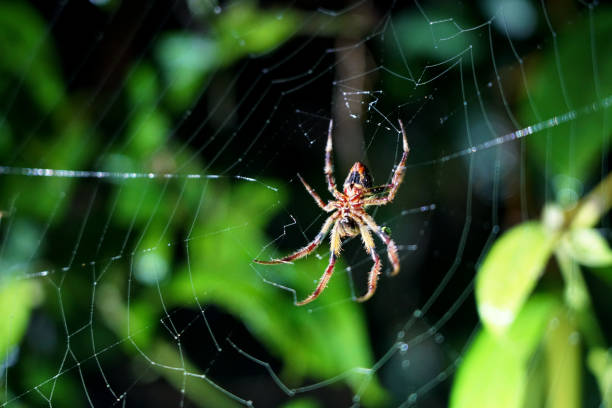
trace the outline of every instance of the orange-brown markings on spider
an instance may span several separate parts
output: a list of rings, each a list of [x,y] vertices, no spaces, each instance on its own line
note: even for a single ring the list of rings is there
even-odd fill
[[[312,301],[317,298],[320,294],[326,287],[333,273],[333,269],[337,258],[336,254],[333,251],[330,255],[329,263],[317,286],[317,287],[313,293],[303,300],[296,303],[297,306],[301,306],[306,304]]]
[[[373,187],[371,177],[366,166],[359,162],[354,163],[343,185],[343,192],[339,192],[336,187],[332,162],[332,130],[333,122],[330,121],[328,136],[325,152],[325,164],[324,171],[328,187],[335,199],[325,204],[318,194],[298,175],[301,182],[320,208],[327,212],[332,212],[313,241],[301,249],[285,257],[268,261],[254,260],[255,263],[267,264],[290,263],[311,253],[320,245],[327,232],[332,228],[330,238],[330,258],[329,263],[316,288],[306,299],[295,303],[299,306],[306,304],[317,298],[327,285],[331,277],[336,260],[340,252],[343,238],[361,235],[365,250],[371,256],[374,263],[368,275],[368,291],[362,296],[356,299],[361,302],[370,299],[375,292],[381,268],[380,258],[375,249],[375,245],[370,231],[374,231],[387,247],[388,257],[393,267],[392,276],[398,274],[400,266],[398,252],[395,242],[391,239],[365,210],[367,206],[385,205],[393,200],[403,179],[405,171],[405,162],[410,151],[402,121],[399,122],[403,139],[403,153],[400,162],[395,169],[391,184]],[[386,194],[379,198],[380,194]]]

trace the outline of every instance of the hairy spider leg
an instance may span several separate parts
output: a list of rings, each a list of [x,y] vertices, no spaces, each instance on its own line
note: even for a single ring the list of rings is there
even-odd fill
[[[323,209],[324,211],[329,212],[334,210],[336,208],[331,205],[332,204],[325,205],[324,201],[323,201],[313,188],[308,185],[298,172],[297,176],[300,180],[308,192],[313,198],[319,207]]]
[[[395,243],[388,234],[385,233],[380,226],[379,227],[372,217],[364,211],[360,211],[360,215],[362,219],[368,226],[372,231],[374,231],[385,244],[387,248],[388,257],[393,267],[393,271],[391,272],[391,276],[394,276],[398,274],[400,269],[400,264],[397,247]]]
[[[375,195],[384,194],[388,195],[389,189],[393,186],[390,184],[385,184],[383,185],[377,186],[369,188],[365,193],[366,197]]]
[[[253,261],[257,263],[266,265],[284,263],[290,263],[294,260],[299,259],[311,253],[320,245],[332,224],[336,221],[340,214],[336,213],[328,217],[320,231],[315,238],[315,239],[308,244],[304,247],[290,255],[278,259],[274,259],[267,261],[254,259]]]
[[[325,173],[328,186],[328,189],[333,196],[337,198],[339,195],[336,185],[334,174],[332,156],[332,138],[333,120],[330,120],[329,124],[328,137],[325,152],[325,162],[324,173]]]
[[[297,306],[302,306],[316,299],[326,287],[333,273],[335,263],[341,248],[339,221],[336,221],[330,235],[331,246],[332,250],[330,256],[329,263],[325,271],[321,277],[315,290],[308,297],[301,301],[296,303]]]
[[[319,283],[313,293],[303,300],[296,303],[297,306],[302,306],[316,299],[325,288],[327,285],[333,273],[334,266],[337,258],[336,254],[331,251],[329,263],[324,273],[320,279]]]
[[[405,172],[405,165],[410,149],[407,140],[406,134],[401,120],[398,120],[399,122],[403,139],[403,152],[402,157],[394,172],[388,195],[380,198],[374,197],[364,200],[364,206],[381,205],[387,204],[393,200],[401,183],[402,183]]]
[[[367,226],[360,220],[356,218],[356,221],[359,226],[363,243],[367,253],[370,254],[374,263],[368,275],[368,291],[362,296],[357,298],[357,301],[363,302],[371,298],[375,292],[377,287],[377,283],[381,267],[380,258],[375,249],[374,241]]]

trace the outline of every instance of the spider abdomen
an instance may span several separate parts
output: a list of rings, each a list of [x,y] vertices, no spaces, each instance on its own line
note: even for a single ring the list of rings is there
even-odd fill
[[[366,166],[360,162],[356,162],[351,168],[347,177],[343,185],[345,194],[352,195],[359,191],[368,189],[372,187],[372,178]]]
[[[340,233],[342,237],[351,237],[359,234],[359,227],[355,221],[351,218],[347,217],[343,217],[339,222]]]

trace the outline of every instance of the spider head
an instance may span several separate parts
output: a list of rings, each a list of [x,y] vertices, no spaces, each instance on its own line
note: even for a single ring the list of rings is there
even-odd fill
[[[366,166],[360,162],[356,162],[352,167],[349,172],[347,177],[343,185],[345,194],[350,195],[354,195],[364,190],[368,189],[372,187],[372,179]]]

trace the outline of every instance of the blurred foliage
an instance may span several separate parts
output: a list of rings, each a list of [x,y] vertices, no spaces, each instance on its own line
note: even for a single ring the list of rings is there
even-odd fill
[[[36,285],[28,281],[14,281],[10,282],[0,282],[0,312],[4,313],[0,322],[0,333],[4,333],[0,339],[0,356],[8,356],[15,351],[14,347],[18,344],[26,329],[35,297],[33,292]]]
[[[188,107],[207,78],[220,68],[229,66],[248,55],[268,52],[285,41],[295,32],[295,28],[300,18],[298,12],[288,8],[282,9],[258,9],[254,2],[246,1],[235,7],[230,8],[212,21],[213,30],[207,35],[180,32],[164,34],[158,43],[156,49],[156,56],[163,69],[169,86],[168,97],[170,106],[175,110],[183,110]]]
[[[522,407],[527,399],[535,397],[527,392],[530,377],[533,354],[547,330],[548,323],[560,305],[554,296],[540,295],[531,298],[524,306],[514,322],[510,325],[505,336],[501,337],[488,330],[483,330],[476,336],[455,377],[453,391],[451,398],[451,406],[455,408],[466,407]]]
[[[250,262],[269,241],[262,231],[287,200],[284,184],[277,192],[260,184],[220,179],[105,180],[96,218],[111,218],[108,240],[120,247],[119,256],[92,272],[79,264],[62,271],[66,261],[54,252],[62,236],[45,234],[56,226],[73,227],[73,204],[83,198],[78,181],[60,177],[30,178],[3,176],[3,197],[18,201],[19,213],[1,212],[12,230],[3,243],[0,283],[0,351],[5,366],[14,365],[16,387],[51,396],[58,406],[80,405],[82,380],[61,370],[45,350],[67,341],[65,370],[91,359],[93,342],[116,347],[135,364],[144,359],[156,374],[200,406],[231,407],[239,405],[202,376],[195,357],[176,348],[177,339],[160,329],[175,310],[190,310],[205,316],[210,305],[234,317],[279,362],[281,379],[288,388],[345,374],[344,380],[365,406],[382,406],[391,398],[375,377],[352,369],[373,366],[374,360],[363,309],[350,299],[350,289],[340,261],[328,289],[315,305],[325,312],[292,306],[294,300],[309,293],[326,265],[326,258],[311,257],[291,266],[263,267]],[[536,406],[544,401],[554,407],[576,407],[582,400],[582,360],[596,379],[605,404],[612,404],[612,358],[602,335],[581,272],[593,270],[612,284],[612,250],[595,226],[609,208],[610,175],[589,196],[583,194],[607,153],[606,112],[585,115],[526,139],[530,171],[551,177],[557,201],[547,207],[541,220],[526,222],[507,231],[494,243],[476,276],[476,301],[483,325],[464,357],[453,383],[451,407],[497,406],[504,407]],[[219,15],[204,9],[208,29],[202,32],[162,31],[148,56],[129,67],[121,98],[126,108],[119,118],[125,123],[116,134],[107,135],[97,121],[98,113],[67,87],[47,23],[25,2],[0,2],[0,95],[8,101],[16,93],[14,113],[0,124],[0,155],[21,158],[27,164],[59,169],[99,168],[108,171],[204,174],[205,163],[192,160],[194,151],[172,138],[177,114],[189,109],[216,72],[235,66],[247,57],[268,53],[290,40],[306,16],[292,8],[259,8],[254,1],[237,2]],[[601,7],[591,27],[587,16],[576,21],[555,43],[556,51],[525,61],[528,85],[517,106],[521,124],[536,124],[612,94],[612,57],[607,48],[612,22],[612,12]],[[393,51],[398,44],[404,55],[390,59],[387,67],[397,72],[453,57],[470,45],[470,62],[484,61],[489,45],[476,31],[457,32],[475,24],[461,8],[440,9],[429,15],[430,22],[442,22],[447,15],[455,16],[454,24],[430,24],[416,9],[393,18],[394,33],[384,36],[384,46]],[[33,309],[45,303],[51,304],[42,315],[58,327],[60,340],[36,335]],[[406,92],[405,78],[382,73],[389,95]],[[564,280],[561,288],[538,288],[542,275],[556,269]],[[227,353],[248,347],[224,337],[215,339]],[[50,269],[56,273],[47,279],[16,279],[25,273]],[[320,406],[309,399],[295,398],[285,408]],[[38,353],[20,354],[21,347],[33,342]],[[320,32],[332,36],[342,29],[331,25]],[[591,59],[599,65],[594,81],[575,80],[594,77]],[[33,326],[33,340],[26,337],[28,325]],[[166,367],[183,367],[192,376]],[[596,47],[593,58],[585,44]],[[89,321],[90,296],[95,296]],[[40,261],[32,261],[39,254],[46,254]]]
[[[109,264],[92,287],[91,274],[67,270],[71,278],[62,286],[48,285],[47,302],[62,293],[60,322],[80,310],[79,303],[88,304],[88,293],[95,297],[95,316],[103,316],[92,336],[106,338],[108,329],[121,344],[122,351],[133,358],[144,356],[156,362],[157,373],[178,388],[183,386],[184,374],[161,366],[184,367],[192,374],[202,371],[156,330],[168,310],[204,309],[211,304],[236,317],[282,364],[282,380],[291,387],[300,385],[304,379],[327,379],[357,367],[372,367],[373,361],[363,312],[355,302],[337,302],[350,296],[346,277],[335,278],[318,306],[330,306],[324,314],[293,306],[291,294],[264,281],[274,281],[296,289],[299,297],[311,291],[325,263],[314,257],[293,267],[267,268],[251,266],[251,260],[267,242],[262,230],[283,200],[283,194],[264,188],[261,184],[181,179],[177,180],[111,180],[112,192],[106,210],[113,216],[110,228],[135,229],[136,247],[120,254],[121,258]],[[7,95],[15,88],[14,79],[23,77],[38,115],[50,114],[49,120],[40,123],[47,134],[44,141],[21,132],[28,118],[12,118],[3,126],[3,147],[17,144],[19,139],[33,137],[20,154],[30,162],[60,169],[86,169],[97,153],[101,136],[76,95],[65,95],[54,48],[45,34],[46,24],[29,6],[18,2],[0,3],[0,39],[4,55],[0,62],[2,95]],[[213,29],[207,35],[163,32],[154,50],[167,82],[167,110],[178,111],[191,104],[206,77],[252,53],[265,53],[285,41],[294,32],[298,14],[290,10],[258,9],[250,2],[243,2],[211,20]],[[23,218],[32,216],[32,226],[47,221],[60,225],[70,215],[67,211],[76,194],[74,180],[59,178],[31,178],[26,185],[17,177],[8,177],[4,189],[5,197],[18,197],[20,213],[9,242],[5,266],[20,265],[19,271],[5,272],[0,288],[0,355],[16,354],[37,298],[33,292],[41,290],[37,280],[13,280],[17,276],[33,269],[31,262],[43,232],[37,229],[28,235]],[[123,95],[130,109],[121,143],[116,143],[99,164],[107,171],[125,172],[140,171],[173,172],[177,163],[187,163],[193,153],[169,139],[173,115],[157,102],[164,93],[153,64],[145,61],[132,68]],[[19,367],[23,373],[36,372],[21,386],[54,394],[54,402],[66,406],[73,406],[78,380],[63,375],[59,386],[48,380],[56,374],[55,362],[25,358]],[[190,377],[185,393],[200,406],[236,406],[236,402],[202,378]],[[378,406],[386,395],[376,380],[369,378],[368,387],[360,389],[364,403]],[[172,243],[185,233],[185,226],[190,226],[185,248],[188,259],[177,258]],[[347,374],[346,381],[355,391],[364,384],[361,374]],[[203,165],[193,161],[181,171],[203,174]],[[86,359],[91,352],[77,344],[70,351]],[[307,400],[296,400],[293,406],[314,406]],[[221,348],[232,348],[220,337]],[[20,248],[30,250],[21,257]]]
[[[4,51],[0,63],[0,89],[3,94],[7,95],[14,91],[14,78],[21,77],[36,108],[45,111],[52,109],[64,96],[64,85],[53,46],[48,43],[50,39],[46,34],[46,22],[29,6],[22,2],[9,1],[1,3],[0,24],[0,48]],[[24,69],[28,69],[28,75],[22,76]]]
[[[409,78],[422,84],[428,82],[457,63],[456,56],[463,54],[468,59],[479,62],[486,57],[488,50],[488,45],[484,38],[475,31],[467,32],[461,32],[459,27],[473,26],[473,22],[462,7],[457,7],[447,2],[432,10],[434,14],[429,16],[427,21],[419,10],[415,8],[400,13],[393,19],[391,31],[384,39],[384,46],[389,55],[395,56],[388,60],[389,68],[396,73],[401,73],[404,77],[388,72],[384,72],[385,82],[389,84],[387,91],[398,100],[403,100],[407,88],[405,78]],[[414,92],[420,92],[424,94],[431,92],[427,87],[415,87]],[[447,19],[449,15],[454,16],[452,23]],[[440,64],[431,64],[432,61],[440,62]]]
[[[553,407],[578,407],[582,405],[581,344],[583,338],[588,351],[587,356],[599,356],[597,362],[591,364],[591,372],[597,378],[604,403],[610,403],[608,390],[612,387],[606,357],[601,354],[605,341],[593,310],[591,297],[582,276],[580,265],[591,267],[612,267],[611,249],[601,235],[592,227],[609,209],[612,204],[612,173],[588,195],[575,206],[564,212],[560,207],[552,205],[545,209],[541,222],[529,221],[509,230],[495,242],[478,270],[476,281],[476,299],[481,320],[484,326],[471,346],[455,379],[451,401],[452,407],[475,406],[489,406],[495,399],[497,407],[518,407],[547,405]],[[543,291],[533,292],[553,253],[565,284],[562,292]],[[545,381],[528,386],[532,372],[540,372]],[[541,303],[542,297],[556,306],[534,310],[534,302]],[[535,358],[542,367],[532,367]],[[543,351],[534,348],[541,343]]]
[[[527,138],[529,157],[534,166],[553,180],[556,204],[550,204],[544,209],[541,221],[528,221],[512,228],[497,239],[479,268],[476,278],[476,297],[479,314],[484,326],[471,346],[455,379],[451,401],[451,407],[478,406],[517,407],[545,406],[556,407],[578,407],[582,405],[582,339],[587,349],[588,364],[600,387],[602,406],[610,406],[612,383],[609,354],[604,351],[605,341],[592,306],[592,301],[582,274],[581,265],[590,268],[604,268],[612,266],[612,252],[606,240],[595,228],[612,204],[612,174],[608,174],[591,193],[583,197],[583,186],[590,183],[595,172],[602,169],[601,157],[607,155],[609,131],[606,126],[606,110],[595,105],[595,112]],[[519,110],[522,123],[537,124],[565,112],[578,117],[576,109],[600,103],[602,95],[609,95],[612,91],[610,76],[599,74],[612,70],[612,57],[607,48],[612,28],[612,10],[602,10],[591,20],[585,16],[556,38],[555,46],[543,60],[525,61],[529,70],[528,81]],[[564,281],[563,292],[534,291],[553,254]],[[533,330],[525,332],[523,327],[530,322],[537,322]],[[549,306],[535,308],[543,299],[548,299]]]
[[[536,222],[528,222],[513,228],[496,241],[479,270],[476,281],[475,293],[481,318],[485,326],[493,332],[506,330],[512,323],[536,284],[550,256],[553,241],[543,226]]]
[[[307,399],[303,398],[305,399],[296,399],[284,405],[283,404],[283,408],[318,408],[322,405],[318,404],[315,400]]]

